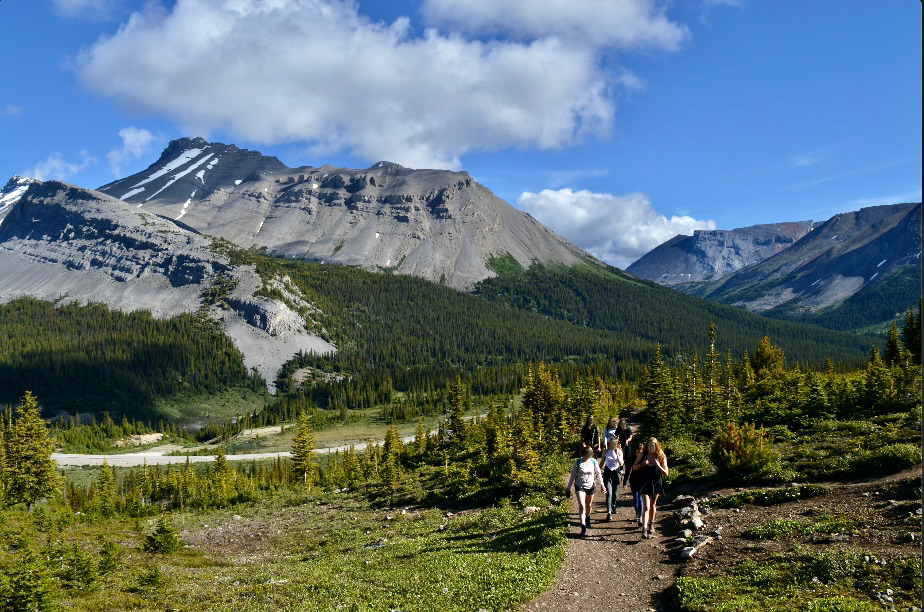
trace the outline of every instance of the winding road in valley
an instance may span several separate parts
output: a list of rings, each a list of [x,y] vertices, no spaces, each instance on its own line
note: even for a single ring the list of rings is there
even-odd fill
[[[61,467],[100,466],[105,459],[110,466],[125,467],[132,467],[146,465],[160,465],[184,463],[188,460],[192,463],[215,461],[215,455],[173,455],[156,449],[142,452],[111,454],[85,454],[53,453],[52,458]],[[227,461],[243,461],[273,459],[280,457],[291,457],[291,451],[282,452],[255,453],[226,455]],[[348,451],[351,445],[344,445],[332,447],[315,449],[320,454],[326,454]],[[364,451],[369,443],[363,442],[352,445],[355,451]],[[405,443],[414,441],[415,435],[402,438]]]

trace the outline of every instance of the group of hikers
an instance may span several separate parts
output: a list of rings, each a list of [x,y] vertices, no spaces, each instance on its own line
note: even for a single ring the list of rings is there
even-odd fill
[[[617,495],[620,482],[624,489],[627,484],[634,500],[635,518],[643,540],[652,537],[658,500],[663,492],[663,478],[669,474],[666,455],[657,439],[652,437],[645,442],[639,440],[634,442],[636,435],[625,419],[610,418],[602,436],[592,416],[588,416],[581,433],[580,458],[574,462],[566,490],[568,496],[574,484],[582,537],[591,527],[591,511],[597,481],[606,497],[607,521],[612,521],[616,510]]]

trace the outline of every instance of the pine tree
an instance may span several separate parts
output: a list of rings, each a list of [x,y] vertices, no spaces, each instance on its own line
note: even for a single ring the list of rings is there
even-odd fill
[[[913,311],[909,308],[906,312],[902,335],[903,335],[905,345],[912,355],[913,363],[921,366],[921,301],[919,300],[917,316],[914,315]]]
[[[7,504],[25,503],[31,508],[35,501],[52,494],[58,490],[59,479],[55,469],[55,464],[51,457],[53,446],[49,437],[47,423],[40,415],[37,399],[28,390],[24,395],[16,418],[8,433],[7,460],[5,479]]]
[[[886,366],[891,366],[896,365],[900,362],[900,358],[903,351],[902,343],[899,339],[898,329],[894,321],[889,328],[888,338],[884,358]]]
[[[382,479],[383,483],[390,492],[394,491],[400,478],[401,471],[400,460],[400,456],[403,445],[396,428],[393,422],[387,431],[383,447],[384,455],[382,469]]]
[[[96,506],[102,516],[112,516],[115,512],[115,508],[116,500],[115,495],[116,491],[114,474],[112,469],[104,458],[100,474],[95,484]]]
[[[13,565],[13,572],[10,578],[10,586],[4,602],[4,609],[15,610],[41,611],[52,610],[56,608],[56,595],[54,585],[49,571],[41,557],[28,547],[18,557]]]
[[[422,455],[426,452],[427,442],[427,432],[425,428],[423,418],[418,418],[415,439],[415,450],[417,455]]]
[[[460,377],[457,377],[454,383],[450,386],[449,393],[449,411],[446,419],[445,432],[448,444],[453,448],[460,449],[464,447],[466,436],[466,424],[464,418],[465,413],[468,407],[469,397],[467,387],[462,382]]]
[[[317,467],[315,441],[309,418],[305,412],[300,412],[295,435],[293,439],[292,446],[293,468],[296,474],[300,476],[304,483],[310,487]]]
[[[720,383],[721,369],[716,343],[716,326],[714,322],[710,324],[709,337],[709,348],[703,366],[702,399],[704,419],[709,426],[716,424],[722,417],[721,412],[722,395],[723,391]]]

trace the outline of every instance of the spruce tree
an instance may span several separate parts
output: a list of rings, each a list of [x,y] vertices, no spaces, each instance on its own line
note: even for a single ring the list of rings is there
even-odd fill
[[[894,322],[890,325],[884,358],[886,366],[897,365],[900,361],[900,359],[903,349],[899,336],[896,324]]]
[[[115,493],[116,491],[114,473],[108,463],[104,458],[100,474],[95,484],[95,492],[97,497],[96,504],[97,509],[102,516],[112,516],[115,512],[115,506],[116,502]]]
[[[304,483],[310,487],[317,468],[315,440],[308,415],[303,411],[299,415],[296,431],[292,444],[293,468],[296,474],[300,476]]]
[[[910,308],[906,312],[902,335],[903,335],[905,345],[912,355],[913,363],[921,366],[921,301],[919,300],[917,317]]]
[[[450,386],[449,393],[449,411],[446,419],[445,432],[449,445],[453,448],[460,449],[464,447],[466,435],[466,424],[464,420],[465,413],[468,407],[469,399],[468,389],[462,382],[460,377],[457,377],[454,383]]]
[[[35,501],[52,494],[58,489],[59,479],[55,469],[55,463],[51,458],[53,447],[48,431],[47,422],[41,418],[37,400],[28,390],[24,395],[15,420],[8,434],[8,438],[5,481],[6,485],[6,500],[8,504],[25,503],[31,509]]]

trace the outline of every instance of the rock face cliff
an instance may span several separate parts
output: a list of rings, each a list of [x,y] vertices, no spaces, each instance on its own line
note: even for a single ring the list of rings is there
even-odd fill
[[[528,215],[513,208],[463,172],[436,170],[413,170],[383,161],[365,169],[346,169],[329,166],[289,168],[276,159],[230,145],[186,138],[172,141],[157,161],[145,171],[101,187],[100,191],[119,199],[138,209],[172,219],[202,233],[222,237],[242,247],[259,249],[290,258],[387,270],[417,276],[464,290],[494,274],[487,265],[491,258],[510,255],[526,268],[534,262],[572,264],[591,256],[563,240]]]
[[[815,224],[811,221],[759,225],[731,230],[698,230],[691,236],[679,235],[657,247],[629,266],[626,271],[635,276],[666,285],[674,285],[681,283],[716,280],[745,267],[762,261],[788,248],[812,229]]]
[[[97,302],[126,311],[148,309],[156,316],[168,316],[200,309],[207,293],[219,294],[209,314],[219,320],[245,356],[245,365],[258,368],[268,380],[274,380],[280,366],[299,350],[328,352],[335,348],[314,334],[318,327],[311,318],[312,306],[293,294],[289,302],[297,307],[298,313],[284,303],[254,295],[267,283],[278,285],[277,289],[293,291],[285,279],[261,279],[252,267],[235,267],[213,246],[213,239],[106,195],[57,182],[14,178],[0,193],[0,302],[27,295],[52,300]]]
[[[864,208],[857,211],[841,213],[822,223],[787,249],[761,262],[742,269],[717,281],[677,286],[687,292],[760,312],[784,306],[791,312],[813,312],[835,305],[876,284],[887,285],[895,275],[909,268],[917,268],[916,278],[920,278],[921,252],[921,204],[908,203]],[[913,303],[895,303],[893,314],[901,312]],[[920,294],[920,283],[915,293]]]

